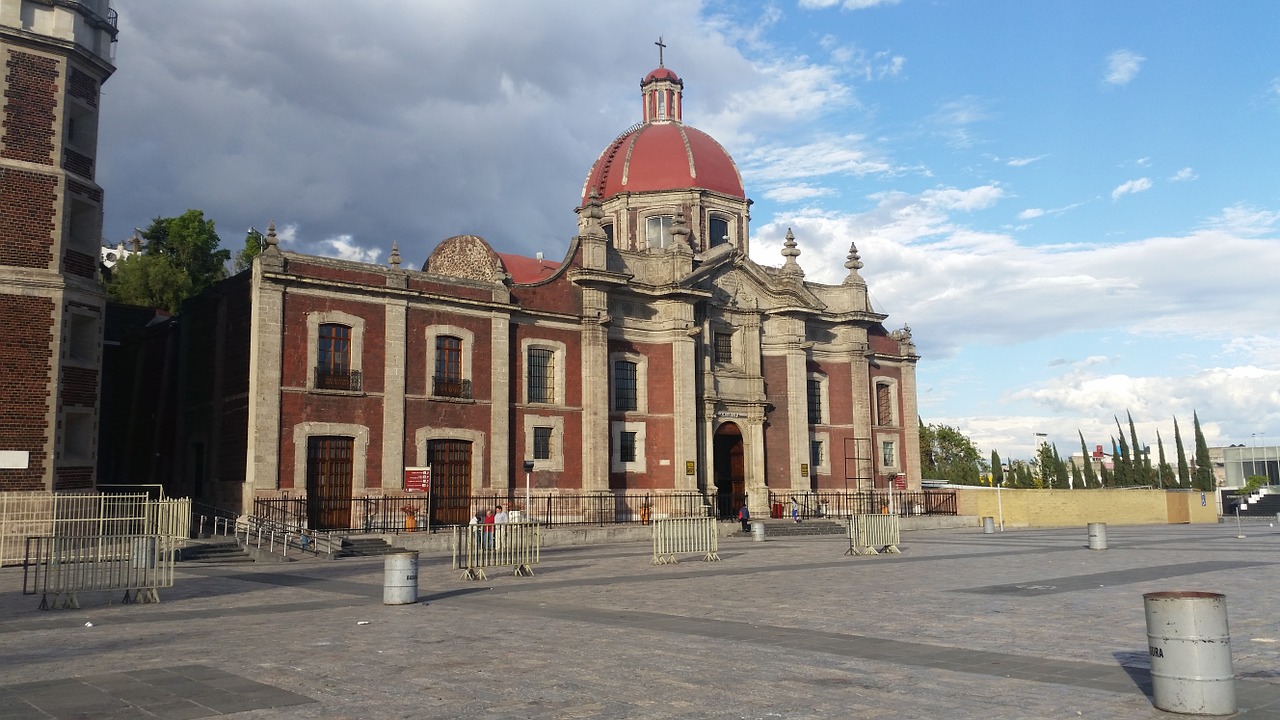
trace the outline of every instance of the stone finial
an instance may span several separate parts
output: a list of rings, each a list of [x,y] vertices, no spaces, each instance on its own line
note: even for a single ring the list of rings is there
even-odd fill
[[[391,251],[388,262],[393,269],[399,269],[402,260],[398,250],[398,243],[394,241]]]
[[[262,250],[262,254],[267,255],[276,255],[280,254],[279,246],[279,242],[276,231],[276,227],[274,221],[270,221],[267,234],[265,238],[265,244]]]
[[[590,192],[588,200],[581,212],[581,217],[585,220],[583,224],[585,236],[597,237],[603,234],[601,221],[604,215],[598,191],[593,187]]]
[[[851,242],[851,244],[844,267],[848,269],[849,273],[844,281],[846,285],[850,284],[861,283],[862,280],[858,272],[864,265],[856,248],[856,244]]]
[[[785,257],[785,262],[780,272],[784,277],[793,278],[803,278],[804,274],[803,270],[795,260],[801,253],[791,228],[788,229],[784,243],[784,247],[781,253]]]

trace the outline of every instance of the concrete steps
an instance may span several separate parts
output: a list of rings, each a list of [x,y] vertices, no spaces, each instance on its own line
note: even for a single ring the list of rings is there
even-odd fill
[[[397,553],[406,552],[407,549],[390,545],[384,538],[369,538],[342,538],[342,548],[333,554],[334,559],[356,557],[374,557]]]
[[[810,536],[819,535],[847,535],[847,525],[842,522],[826,519],[805,519],[798,523],[791,520],[764,520],[766,538],[777,537]],[[751,531],[748,531],[742,535],[749,535]]]
[[[190,541],[187,547],[181,549],[179,556],[179,561],[184,562],[208,564],[222,564],[251,563],[255,560],[249,553],[234,540],[225,538],[217,539],[199,539]]]

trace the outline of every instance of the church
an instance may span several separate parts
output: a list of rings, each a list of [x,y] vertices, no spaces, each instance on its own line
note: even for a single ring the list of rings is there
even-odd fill
[[[733,517],[744,501],[758,517],[769,513],[770,498],[810,492],[837,493],[920,486],[915,366],[919,359],[908,328],[886,331],[886,316],[871,307],[858,249],[850,246],[839,286],[805,281],[799,240],[788,231],[776,268],[750,260],[750,205],[735,161],[713,137],[683,122],[683,80],[661,64],[641,81],[641,121],[608,144],[587,172],[577,209],[578,231],[560,261],[501,253],[481,237],[461,234],[438,243],[420,270],[403,267],[395,244],[384,266],[285,252],[272,229],[252,268],[192,301],[181,317],[183,372],[177,415],[177,464],[195,499],[249,513],[256,498],[306,497],[312,528],[357,527],[352,499],[406,493],[406,468],[430,468],[431,524],[466,523],[476,496],[521,502],[526,494],[616,497],[639,494],[692,498],[712,512]]]

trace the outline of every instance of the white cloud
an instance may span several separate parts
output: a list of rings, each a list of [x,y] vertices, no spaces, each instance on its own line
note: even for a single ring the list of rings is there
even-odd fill
[[[1107,68],[1105,74],[1105,81],[1109,84],[1122,86],[1130,83],[1139,72],[1146,58],[1129,50],[1119,50],[1110,54],[1107,59]]]
[[[1137,179],[1128,181],[1116,187],[1111,193],[1112,200],[1115,200],[1126,194],[1132,194],[1142,192],[1148,190],[1153,186],[1152,182],[1149,178],[1143,177]]]
[[[883,5],[896,5],[901,0],[842,0],[799,0],[798,6],[804,9],[825,9],[840,4],[843,10],[854,10],[871,8]]]
[[[328,251],[319,254],[346,260],[369,263],[381,263],[382,250],[375,248],[369,248],[358,245],[350,235],[345,234],[324,239],[320,243],[321,247]]]
[[[877,155],[862,136],[847,136],[822,138],[801,146],[758,145],[737,160],[741,170],[752,183],[767,184],[791,180],[836,175],[860,176],[890,173],[894,169],[888,162]]]
[[[1034,208],[1029,208],[1020,212],[1017,217],[1022,220],[1030,220],[1041,216],[1045,214],[1044,209]]]
[[[1039,155],[1041,156],[1029,157],[1010,158],[1006,162],[1006,164],[1011,167],[1023,167],[1039,161],[1048,156],[1046,155]]]
[[[1193,170],[1191,167],[1184,167],[1168,178],[1169,181],[1174,182],[1183,182],[1195,180],[1199,177]]]
[[[778,186],[769,189],[763,194],[767,199],[781,203],[792,203],[834,195],[835,191],[831,188],[804,184]]]

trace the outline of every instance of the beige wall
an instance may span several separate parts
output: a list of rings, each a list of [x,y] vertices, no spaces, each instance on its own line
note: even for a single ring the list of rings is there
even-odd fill
[[[1215,499],[1210,495],[1205,495],[1205,504],[1201,505],[1201,493],[1154,490],[1031,490],[1005,489],[1001,490],[956,488],[959,515],[995,518],[1006,527],[1060,527],[1085,525],[1092,522],[1101,522],[1118,525],[1183,523],[1214,523],[1218,521]]]

